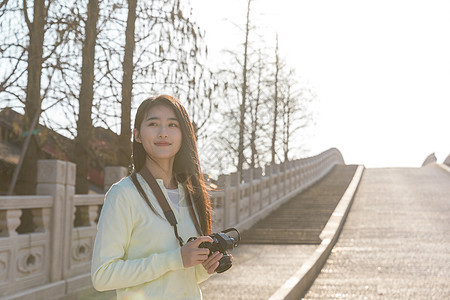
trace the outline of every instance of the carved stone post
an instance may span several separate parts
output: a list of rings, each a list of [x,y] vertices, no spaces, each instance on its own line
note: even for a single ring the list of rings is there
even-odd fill
[[[263,197],[262,196],[263,186],[262,173],[262,169],[263,168],[259,167],[253,170],[253,180],[258,180],[258,184],[254,184],[253,187],[253,189],[257,189],[258,191],[258,196],[259,197],[255,198],[255,195],[253,195],[253,199],[255,203],[255,207],[254,212],[261,210],[262,206]]]
[[[265,172],[267,177],[268,175],[269,177],[269,191],[268,195],[269,199],[268,200],[268,204],[272,203],[273,185],[273,170],[272,165],[266,165]]]
[[[294,164],[291,160],[288,164],[288,187],[287,192],[291,192],[294,189],[293,184],[295,174],[294,171]]]
[[[75,188],[76,176],[76,164],[70,162],[66,162],[66,179],[65,183],[66,195],[64,211],[64,241],[62,250],[63,252],[63,278],[67,278],[70,267],[70,256],[72,252],[72,234],[74,223],[75,216],[74,214],[75,210],[74,203]]]
[[[300,185],[303,189],[306,185],[305,180],[305,164],[304,160],[301,160],[299,164],[299,168],[300,178],[299,187]]]
[[[275,179],[276,184],[275,185],[275,193],[274,197],[273,202],[275,202],[279,199],[280,189],[280,179],[279,165],[275,164],[274,163],[271,167],[272,172],[271,172]]]
[[[51,246],[50,255],[51,259],[50,266],[50,281],[54,282],[62,279],[62,275],[64,238],[64,220],[65,216],[64,211],[65,206],[66,190],[65,185],[67,173],[67,162],[56,160],[39,160],[38,163],[37,190],[37,195],[49,195],[53,197],[53,207],[51,219]]]
[[[235,187],[236,195],[236,208],[235,212],[236,216],[235,220],[235,224],[238,224],[240,220],[240,207],[241,193],[240,189],[241,181],[241,172],[237,172],[232,174],[233,176],[232,185],[236,186]]]
[[[279,166],[280,172],[280,174],[283,182],[280,185],[281,189],[282,189],[281,193],[278,194],[278,198],[277,200],[287,194],[287,183],[288,177],[287,164],[288,163],[284,162]]]
[[[228,228],[231,224],[230,223],[230,212],[232,197],[232,192],[230,188],[230,176],[223,176],[224,184],[224,188],[223,209],[223,223],[224,229]]]
[[[254,169],[249,169],[249,182],[248,180],[249,186],[249,216],[253,216],[252,215],[255,210],[253,207],[254,203],[253,198],[254,176]]]

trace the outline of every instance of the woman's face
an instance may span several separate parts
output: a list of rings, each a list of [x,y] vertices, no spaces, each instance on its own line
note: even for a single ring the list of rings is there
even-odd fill
[[[134,130],[134,135],[137,142],[141,143],[147,154],[154,160],[158,162],[169,161],[173,159],[181,147],[182,139],[182,135],[178,120],[173,110],[165,105],[156,105],[151,108],[142,122],[138,131]]]

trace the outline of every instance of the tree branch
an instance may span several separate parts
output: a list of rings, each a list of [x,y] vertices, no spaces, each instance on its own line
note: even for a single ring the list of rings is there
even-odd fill
[[[23,0],[23,7],[24,15],[27,26],[29,30],[30,32],[32,28],[32,23],[31,23],[28,15],[28,11],[27,0]]]

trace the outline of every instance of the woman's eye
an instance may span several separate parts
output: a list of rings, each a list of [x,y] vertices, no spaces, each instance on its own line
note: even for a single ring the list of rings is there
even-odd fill
[[[178,127],[178,124],[174,123],[170,123],[169,126],[170,127]]]
[[[153,126],[157,126],[157,124],[153,122],[152,122],[147,125],[151,127]]]

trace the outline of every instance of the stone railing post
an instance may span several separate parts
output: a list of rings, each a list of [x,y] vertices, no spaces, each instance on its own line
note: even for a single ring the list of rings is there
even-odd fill
[[[273,169],[272,164],[270,165],[266,165],[265,171],[267,177],[267,173],[268,173],[269,179],[269,187],[268,198],[269,196],[268,203],[270,204],[272,203],[273,189]]]
[[[235,187],[236,197],[236,208],[235,212],[236,214],[235,223],[238,224],[240,220],[240,212],[241,188],[240,189],[241,183],[241,172],[238,171],[238,172],[231,174],[235,176],[232,181],[232,185],[236,186]]]
[[[37,188],[37,195],[49,195],[53,197],[53,205],[51,221],[51,242],[50,255],[51,259],[50,264],[50,281],[53,282],[62,280],[63,260],[64,234],[65,214],[66,187],[65,186],[67,174],[67,162],[56,160],[39,160],[38,163]]]
[[[249,192],[248,196],[249,200],[249,216],[253,216],[252,215],[255,210],[253,207],[253,193],[254,181],[253,183],[254,177],[254,170],[253,168],[249,170],[249,182],[248,180],[249,186]]]
[[[104,192],[107,192],[112,185],[128,175],[128,171],[126,167],[118,166],[106,166],[104,170]]]
[[[72,253],[72,230],[74,226],[75,213],[76,209],[74,203],[75,188],[76,176],[76,164],[70,162],[66,162],[66,177],[65,186],[66,192],[64,212],[64,239],[63,248],[60,250],[63,251],[63,278],[67,278],[67,274],[70,268],[70,256]]]
[[[253,170],[253,177],[252,177],[255,182],[253,185],[252,195],[255,207],[254,208],[254,212],[261,210],[263,198],[262,196],[263,192],[262,168],[258,167]],[[258,197],[255,196],[255,189],[257,189],[257,191]],[[256,181],[258,181],[257,185]]]
[[[287,162],[282,162],[284,163],[280,164],[280,173],[282,174],[282,178],[283,182],[282,185],[282,189],[281,194],[277,195],[280,197],[281,197],[287,194],[287,182],[288,178],[287,167]]]
[[[289,161],[289,192],[292,192],[294,189],[295,175],[296,177],[295,166],[295,161],[291,161],[290,163]]]
[[[224,176],[224,188],[223,209],[223,224],[225,230],[230,224],[230,212],[232,197],[232,192],[230,188],[230,176]]]
[[[281,181],[281,177],[280,166],[276,164],[273,164],[272,167],[272,173],[275,173],[276,182],[276,191],[275,198],[274,196],[275,201],[279,199],[280,198],[281,186],[279,186],[283,183],[279,181]],[[275,172],[274,171],[275,169]]]

